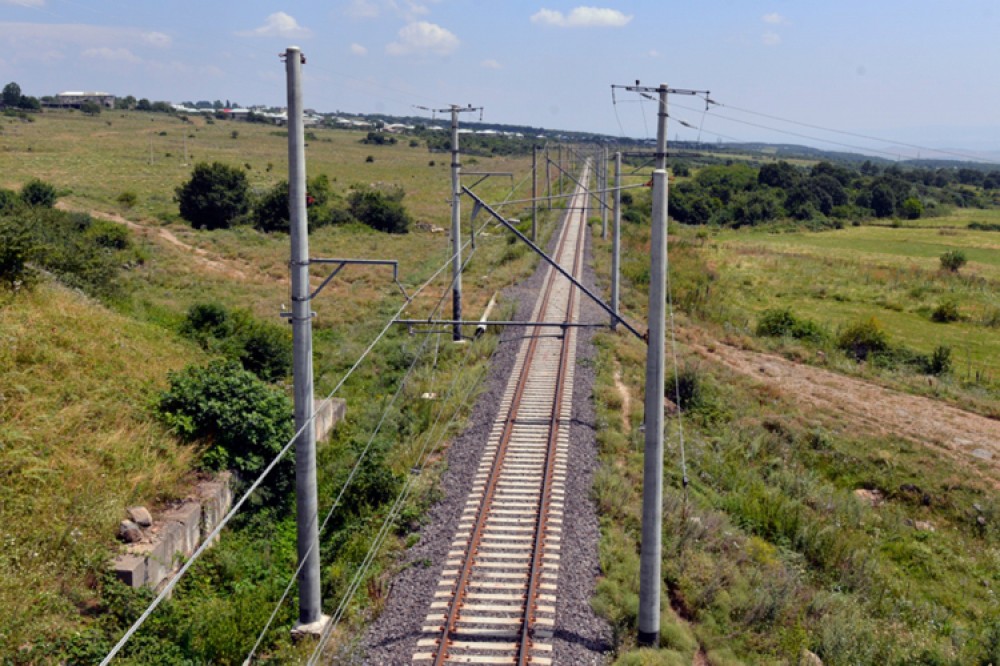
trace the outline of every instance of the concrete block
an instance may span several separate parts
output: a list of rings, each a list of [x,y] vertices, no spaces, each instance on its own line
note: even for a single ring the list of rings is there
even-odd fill
[[[198,485],[197,494],[201,503],[201,514],[202,518],[201,531],[201,539],[205,539],[215,528],[232,506],[231,476],[227,471],[218,475],[215,480],[204,482]]]
[[[201,540],[201,521],[202,507],[200,502],[189,500],[176,507],[164,512],[161,517],[163,521],[176,523],[182,526],[176,550],[185,557],[191,555],[198,546]]]
[[[316,440],[320,441],[326,438],[330,433],[338,422],[343,419],[346,413],[346,401],[338,398],[334,398],[324,403],[321,399],[317,398],[314,403],[317,409],[316,416],[314,422]]]
[[[146,583],[146,558],[132,554],[118,555],[113,561],[112,566],[116,577],[125,584],[133,588],[140,588]]]

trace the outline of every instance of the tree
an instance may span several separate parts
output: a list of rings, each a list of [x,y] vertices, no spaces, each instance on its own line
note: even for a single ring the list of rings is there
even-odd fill
[[[791,188],[799,179],[799,172],[796,167],[785,161],[781,161],[774,163],[770,163],[762,165],[758,173],[758,184],[787,189]]]
[[[16,107],[20,102],[22,94],[20,86],[15,82],[10,82],[2,89],[2,101],[5,107]]]
[[[893,193],[889,186],[883,183],[879,183],[872,188],[871,195],[871,208],[875,215],[880,218],[891,217],[895,212],[895,198]]]
[[[910,197],[905,200],[902,205],[902,213],[906,218],[911,220],[920,218],[924,211],[924,207],[920,200],[915,197]]]
[[[35,97],[24,95],[22,95],[18,103],[18,108],[25,110],[36,111],[41,110],[41,103],[39,99]]]
[[[140,111],[151,111],[152,107],[149,99],[145,98],[140,98],[136,105],[136,109]]]
[[[128,95],[122,98],[117,98],[115,102],[115,108],[121,110],[131,110],[135,108],[137,102],[135,97],[131,95]]]
[[[266,233],[279,231],[288,233],[290,222],[289,197],[289,187],[287,181],[282,180],[264,194],[254,207],[254,228]]]
[[[93,116],[101,114],[101,106],[90,100],[82,102],[80,106],[80,111],[85,114]]]
[[[203,227],[209,229],[227,228],[239,222],[250,211],[249,186],[244,170],[218,162],[209,163],[199,162],[193,169],[191,179],[175,190],[181,216],[195,227]]]

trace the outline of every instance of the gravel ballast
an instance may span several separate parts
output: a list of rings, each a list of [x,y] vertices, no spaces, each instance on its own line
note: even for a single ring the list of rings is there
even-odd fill
[[[393,580],[383,613],[374,621],[354,652],[353,663],[390,665],[410,663],[451,542],[512,369],[524,328],[505,328],[495,351],[484,389],[472,411],[466,430],[452,442],[447,452],[447,469],[441,478],[443,498],[431,508],[426,525],[420,530],[420,540],[404,554],[403,571]],[[612,646],[610,627],[591,610],[589,601],[599,574],[598,555],[599,526],[593,504],[589,499],[593,473],[597,464],[593,406],[591,393],[594,376],[592,329],[578,329],[577,350],[564,521],[553,647],[553,664],[605,664]],[[535,273],[521,284],[503,291],[503,298],[517,303],[517,318],[529,318],[548,264],[541,262]],[[583,321],[603,321],[607,316],[584,295],[580,312]],[[593,286],[593,272],[587,264],[583,282]],[[591,236],[587,233],[588,255]]]

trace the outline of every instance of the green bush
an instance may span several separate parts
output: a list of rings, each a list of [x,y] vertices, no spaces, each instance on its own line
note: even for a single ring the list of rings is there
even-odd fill
[[[16,191],[0,188],[0,214],[6,214],[14,211],[23,203]]]
[[[219,360],[204,366],[191,366],[169,375],[170,388],[160,395],[156,408],[159,417],[181,437],[189,441],[199,440],[208,443],[201,462],[208,469],[230,469],[252,475],[260,471],[281,449],[294,434],[292,402],[284,393],[268,385],[235,362]]]
[[[190,180],[175,189],[175,193],[181,216],[191,223],[193,227],[211,229],[228,228],[242,221],[250,209],[249,186],[244,170],[218,162],[208,163],[202,162],[195,165]]]
[[[856,360],[862,361],[873,355],[883,354],[890,349],[888,338],[878,321],[874,317],[870,319],[854,323],[841,332],[837,340],[837,347]]]
[[[131,247],[131,238],[129,230],[125,226],[106,220],[93,220],[87,229],[85,235],[99,246],[105,248],[112,250],[125,250]]]
[[[407,233],[412,219],[401,203],[406,193],[401,187],[395,186],[390,188],[382,189],[368,187],[353,190],[348,197],[348,209],[352,216],[360,222],[376,230],[392,233]]]
[[[941,268],[951,272],[958,272],[960,268],[967,263],[967,258],[965,254],[962,250],[949,250],[941,255],[940,258]]]
[[[931,318],[934,322],[943,323],[947,323],[959,321],[961,317],[957,303],[951,299],[943,302],[933,309],[931,314]]]
[[[804,339],[816,342],[822,341],[828,336],[820,325],[813,321],[796,317],[788,307],[781,309],[771,309],[764,312],[758,321],[755,333],[759,336],[781,337],[787,336],[797,339]]]
[[[116,196],[116,201],[124,208],[129,209],[135,206],[138,201],[138,195],[132,191],[125,191]]]
[[[920,218],[924,212],[924,207],[920,200],[914,197],[910,197],[905,200],[902,205],[902,210],[904,217],[911,220]]]
[[[13,288],[25,285],[30,276],[26,264],[34,251],[34,244],[30,235],[25,228],[7,219],[0,218],[0,288]]]
[[[289,232],[290,228],[289,193],[288,181],[282,180],[261,196],[254,207],[253,216],[255,228],[265,233],[276,232]]]
[[[247,370],[268,382],[280,381],[292,372],[293,354],[291,334],[287,326],[256,320],[249,311],[241,310],[231,312],[218,303],[200,303],[191,306],[180,328],[182,334],[198,342],[205,350],[238,362]]]
[[[55,187],[38,179],[32,179],[23,186],[19,194],[21,200],[27,205],[48,208],[52,208],[56,203],[57,195]]]

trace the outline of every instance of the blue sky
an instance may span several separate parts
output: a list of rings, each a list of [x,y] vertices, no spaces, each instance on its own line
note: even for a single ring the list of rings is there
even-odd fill
[[[692,98],[671,99],[671,114],[701,129],[701,139],[770,140],[838,147],[745,124],[749,122],[834,141],[907,154],[914,150],[858,137],[834,134],[745,112],[751,111],[810,124],[937,148],[1000,152],[1000,4],[995,0],[810,2],[737,0],[639,0],[585,4],[555,0],[306,0],[298,2],[162,0],[0,0],[0,79],[17,81],[26,93],[38,96],[73,89],[92,89],[172,101],[228,99],[245,104],[284,104],[283,68],[276,54],[295,43],[307,54],[305,104],[316,109],[411,114],[415,105],[442,107],[452,103],[485,106],[484,120],[641,137],[654,133],[655,105],[624,94],[613,105],[610,84],[642,83],[711,90],[713,98],[725,105],[704,113],[704,104]],[[699,132],[673,123],[669,138],[695,139]]]

